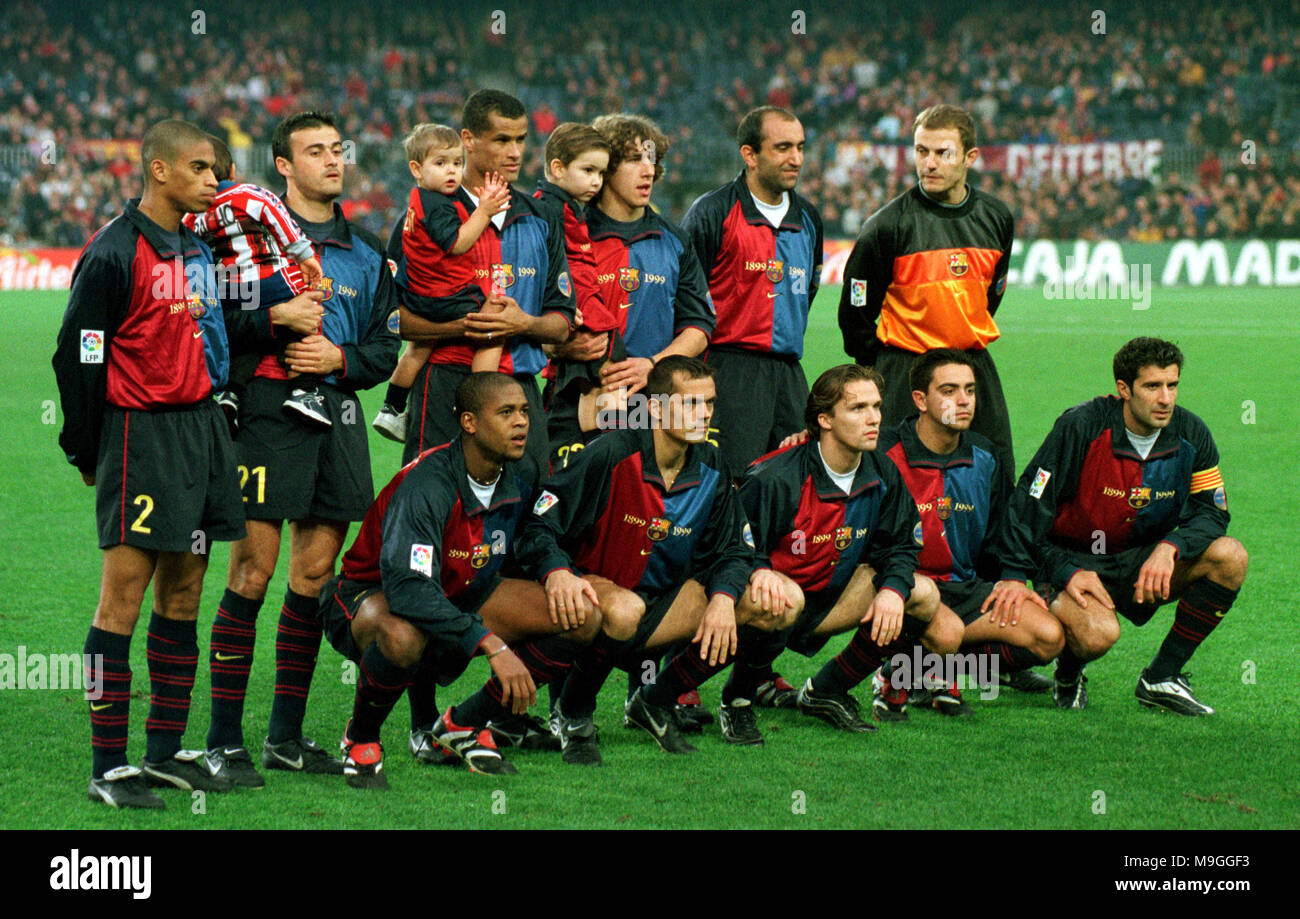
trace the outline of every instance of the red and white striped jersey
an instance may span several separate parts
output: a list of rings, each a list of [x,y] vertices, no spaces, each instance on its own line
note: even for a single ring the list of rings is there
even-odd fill
[[[221,182],[212,206],[203,214],[186,214],[183,223],[211,247],[216,264],[228,269],[237,269],[237,280],[246,283],[260,281],[279,272],[296,294],[306,288],[297,262],[313,256],[312,244],[274,193],[253,184]]]

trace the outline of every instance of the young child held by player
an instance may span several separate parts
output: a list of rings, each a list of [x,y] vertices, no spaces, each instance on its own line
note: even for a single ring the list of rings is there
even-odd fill
[[[446,125],[418,124],[404,142],[408,166],[417,184],[412,190],[402,233],[402,255],[396,278],[401,303],[422,317],[436,322],[453,321],[470,312],[495,312],[501,308],[486,300],[491,289],[491,252],[485,231],[494,216],[509,208],[510,186],[496,173],[486,175],[483,187],[471,190],[478,201],[476,207],[461,187],[464,163],[460,133]],[[391,377],[384,404],[372,425],[381,435],[399,442],[405,441],[405,407],[409,390],[431,353],[431,347],[411,343],[407,347]],[[471,371],[496,371],[504,349],[499,345],[476,347]]]

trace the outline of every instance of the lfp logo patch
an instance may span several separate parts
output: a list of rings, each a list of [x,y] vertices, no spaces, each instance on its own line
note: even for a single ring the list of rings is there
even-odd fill
[[[410,569],[428,577],[432,577],[432,566],[433,550],[431,545],[423,544],[412,544],[410,555]]]
[[[84,364],[94,364],[103,363],[104,357],[104,333],[100,330],[81,330],[80,362]]]
[[[851,306],[861,307],[866,305],[867,293],[867,284],[865,280],[852,279],[850,283],[851,301]]]

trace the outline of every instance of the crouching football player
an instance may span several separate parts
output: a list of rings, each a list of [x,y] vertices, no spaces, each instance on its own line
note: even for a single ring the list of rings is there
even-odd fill
[[[993,582],[988,572],[1000,570],[996,554],[1012,475],[1001,468],[1000,454],[986,438],[970,430],[976,407],[975,364],[963,350],[934,348],[915,359],[909,376],[913,402],[919,413],[881,435],[881,451],[895,463],[920,513],[923,537],[918,570],[936,581],[942,602],[964,622],[962,648],[998,661],[998,681],[1024,692],[1046,692],[1052,680],[1027,669],[1055,658],[1065,643],[1061,624],[1047,610],[1046,602],[1019,580]],[[873,683],[873,711],[878,720],[906,720],[909,687],[890,684],[887,664]],[[912,705],[919,699],[946,714],[966,714],[972,711],[955,686],[913,692]]]
[[[1117,614],[1139,627],[1149,621],[1163,602],[1178,601],[1170,631],[1137,682],[1136,695],[1140,703],[1188,715],[1210,715],[1214,710],[1194,697],[1182,667],[1229,611],[1245,578],[1249,559],[1242,543],[1226,535],[1229,516],[1217,448],[1202,419],[1176,405],[1183,355],[1172,342],[1139,336],[1118,350],[1112,363],[1118,396],[1099,397],[1064,412],[1022,475],[1011,500],[1007,537],[1016,554],[1005,559],[1005,577],[1022,579],[1039,571],[1050,588],[1050,609],[1064,625],[1067,647],[1059,657],[1053,693],[1061,708],[1083,709],[1088,702],[1084,664],[1105,654],[1121,634]]]

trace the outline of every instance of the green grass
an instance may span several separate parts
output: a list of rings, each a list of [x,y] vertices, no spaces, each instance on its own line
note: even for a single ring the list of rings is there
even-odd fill
[[[1156,290],[1149,311],[1114,302],[1046,301],[1035,291],[1012,290],[999,317],[1005,337],[993,346],[1013,418],[1018,460],[1023,467],[1061,409],[1109,389],[1109,359],[1120,343],[1137,333],[1176,339],[1188,354],[1180,402],[1204,417],[1217,439],[1233,517],[1231,531],[1252,553],[1251,572],[1238,605],[1191,662],[1198,694],[1220,711],[1211,719],[1182,719],[1142,710],[1132,698],[1134,681],[1168,629],[1172,606],[1144,630],[1128,627],[1112,652],[1090,668],[1092,704],[1084,713],[1059,713],[1047,698],[1004,695],[961,724],[924,711],[869,736],[844,736],[792,712],[762,712],[765,748],[728,749],[714,732],[701,739],[696,757],[668,757],[620,725],[621,673],[600,698],[604,768],[580,771],[547,754],[517,754],[520,776],[497,780],[454,769],[418,769],[405,752],[407,717],[404,700],[384,728],[391,792],[365,795],[327,778],[268,773],[266,790],[207,797],[205,814],[195,815],[185,795],[171,792],[166,813],[116,813],[83,799],[90,758],[85,704],[74,691],[0,692],[0,828],[158,827],[191,828],[855,827],[1292,828],[1300,818],[1300,776],[1294,679],[1299,661],[1286,582],[1296,555],[1300,498],[1284,470],[1296,448],[1289,389],[1300,338],[1293,293],[1262,289]],[[92,495],[57,450],[57,424],[43,423],[44,400],[58,400],[49,361],[65,294],[0,294],[5,333],[0,371],[0,552],[0,652],[79,653],[98,594],[100,556],[95,543]],[[342,683],[341,657],[323,643],[306,730],[332,748],[350,709],[352,688]],[[260,745],[269,708],[276,609],[286,579],[286,546],[262,619],[245,723],[249,744]],[[809,379],[842,359],[835,319],[838,289],[828,288],[816,302],[806,362]],[[148,678],[142,637],[133,646],[132,758],[141,756]],[[220,543],[213,552],[200,623],[202,647],[224,582],[229,547]],[[200,666],[187,746],[201,745],[208,712],[207,668]],[[372,459],[378,488],[399,465],[399,446],[371,435]],[[797,685],[845,642],[839,638],[815,661],[787,653],[777,665]],[[444,703],[462,698],[484,679],[486,665],[477,660],[460,683],[439,693]],[[373,416],[379,392],[363,393],[367,419]],[[707,704],[716,705],[720,679],[702,691]],[[1092,813],[1097,791],[1105,793],[1106,814]],[[1255,424],[1242,423],[1247,401],[1254,405]],[[1252,663],[1256,682],[1242,682]]]

